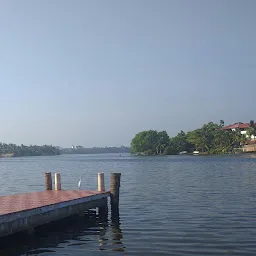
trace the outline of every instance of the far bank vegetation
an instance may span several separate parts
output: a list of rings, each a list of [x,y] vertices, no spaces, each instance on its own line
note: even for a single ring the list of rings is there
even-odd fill
[[[33,145],[27,146],[22,144],[20,145],[12,144],[0,143],[0,157],[11,157],[30,156],[42,156],[59,155],[60,153],[59,149],[56,147],[49,145],[45,145],[41,146]]]
[[[181,152],[186,152],[191,153],[194,151],[198,151],[202,154],[220,154],[233,153],[237,148],[241,148],[247,141],[246,135],[242,134],[239,130],[233,131],[221,130],[224,126],[224,122],[222,119],[219,124],[212,122],[210,122],[195,130],[186,133],[183,131],[179,132],[175,137],[169,137],[166,131],[162,131],[158,132],[154,130],[142,131],[135,135],[131,142],[131,149],[133,153],[144,155],[175,155]],[[255,125],[251,125],[248,129],[247,134],[251,135],[255,135]]]

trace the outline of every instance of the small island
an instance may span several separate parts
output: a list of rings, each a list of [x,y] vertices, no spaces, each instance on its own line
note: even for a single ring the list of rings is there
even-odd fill
[[[175,137],[170,138],[166,131],[149,130],[140,132],[131,140],[131,152],[140,155],[166,155],[189,154],[200,154],[204,155],[223,154],[242,152],[250,152],[254,151],[256,142],[255,137],[256,133],[256,129],[254,121],[250,121],[250,123],[238,123],[228,126],[224,126],[224,122],[222,119],[219,124],[212,122],[205,124],[200,128],[186,133],[183,131],[179,132]]]

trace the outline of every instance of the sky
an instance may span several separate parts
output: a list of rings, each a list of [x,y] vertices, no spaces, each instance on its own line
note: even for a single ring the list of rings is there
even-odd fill
[[[0,142],[22,144],[50,144],[65,147],[80,145],[87,147],[98,146],[115,146],[128,145],[136,133],[147,129],[166,130],[170,136],[174,136],[181,130],[187,131],[195,129],[210,121],[218,122],[222,119],[227,123],[256,121],[256,28],[256,0],[208,0],[92,0],[54,0],[35,1],[31,0],[0,0],[0,112]]]

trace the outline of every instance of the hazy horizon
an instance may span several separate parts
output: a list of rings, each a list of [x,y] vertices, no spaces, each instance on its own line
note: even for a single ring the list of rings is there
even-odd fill
[[[0,11],[0,29],[2,37],[0,44],[1,61],[0,65],[1,111],[0,142],[22,144],[49,144],[65,147],[80,145],[85,147],[102,146],[129,146],[132,138],[138,132],[149,129],[166,130],[170,136],[174,136],[181,130],[188,131],[197,128],[210,121],[218,122],[221,118],[227,123],[256,121],[254,113],[254,101],[256,93],[255,63],[256,57],[256,34],[255,30],[256,18],[255,14],[256,2],[252,0],[242,1],[235,0],[211,1],[197,0],[191,1],[187,0],[93,1],[78,0],[74,1],[58,0],[33,1],[31,0],[17,1],[2,0]]]

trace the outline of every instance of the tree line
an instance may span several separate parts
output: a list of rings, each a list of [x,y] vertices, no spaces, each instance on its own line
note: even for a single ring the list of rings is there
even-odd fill
[[[61,153],[64,154],[95,154],[112,153],[120,153],[118,154],[125,153],[129,153],[131,148],[123,146],[119,147],[101,147],[85,148],[81,146],[77,146],[73,148],[65,148],[61,149]]]
[[[133,153],[137,153],[145,155],[157,155],[164,154],[173,155],[178,154],[185,151],[190,153],[196,150],[203,154],[217,154],[230,153],[234,152],[237,148],[241,148],[248,140],[248,138],[238,130],[234,131],[228,130],[223,130],[224,125],[224,121],[222,119],[219,124],[212,122],[205,124],[200,128],[186,133],[183,131],[179,132],[175,137],[169,137],[166,131],[162,131],[158,132],[154,130],[142,131],[135,135],[131,142],[131,149]],[[255,128],[254,121],[251,121],[246,133],[250,136],[256,134]]]
[[[24,156],[43,156],[58,155],[60,154],[60,150],[58,148],[51,145],[45,145],[41,146],[33,145],[27,146],[22,144],[20,145],[12,144],[0,143],[0,156],[4,157],[5,156],[11,156],[15,157]]]
[[[50,145],[45,145],[41,146],[33,145],[27,146],[22,144],[20,145],[12,144],[0,143],[0,157],[10,157],[33,156],[45,156],[65,154],[90,154],[113,153],[118,153],[120,154],[125,153],[129,153],[131,148],[123,146],[119,147],[101,147],[85,148],[81,146],[77,146],[73,148],[63,148],[57,147]]]

